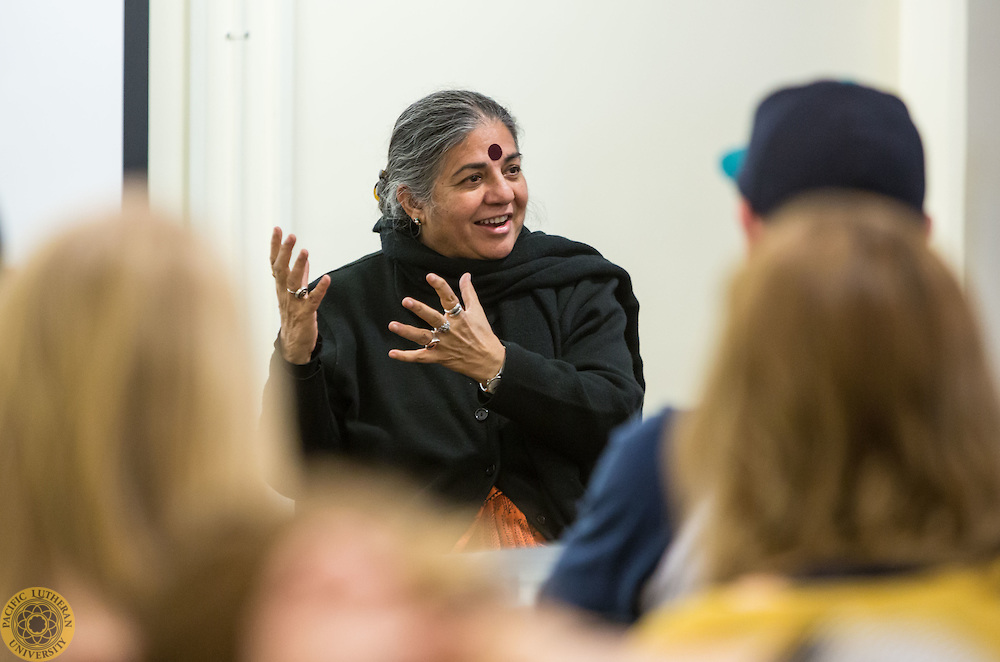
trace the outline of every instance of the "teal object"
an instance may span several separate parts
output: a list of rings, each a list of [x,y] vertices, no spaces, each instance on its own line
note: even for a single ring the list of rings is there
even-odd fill
[[[736,180],[743,166],[747,152],[747,148],[743,147],[726,152],[722,157],[720,162],[720,166],[724,174],[732,180]]]

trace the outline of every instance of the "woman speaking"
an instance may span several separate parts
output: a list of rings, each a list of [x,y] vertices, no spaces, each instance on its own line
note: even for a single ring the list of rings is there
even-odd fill
[[[491,99],[471,91],[443,91],[416,101],[398,117],[390,141],[387,164],[374,188],[382,216],[373,229],[380,234],[382,249],[308,283],[308,252],[293,255],[296,239],[275,227],[269,255],[282,319],[268,387],[283,379],[291,382],[303,446],[308,457],[334,454],[377,466],[402,469],[426,489],[480,510],[458,547],[470,549],[536,545],[555,538],[574,517],[576,504],[610,429],[641,409],[644,385],[638,343],[638,307],[628,274],[587,245],[524,228],[528,192],[517,141],[517,125],[508,111]]]

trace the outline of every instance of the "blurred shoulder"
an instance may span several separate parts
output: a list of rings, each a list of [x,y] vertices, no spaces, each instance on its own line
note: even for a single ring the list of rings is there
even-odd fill
[[[899,650],[900,655],[885,659],[905,659],[903,647],[922,640],[925,647],[947,646],[957,654],[946,659],[1000,659],[1000,619],[999,566],[995,563],[986,566],[936,570],[886,577],[797,582],[771,575],[750,576],[656,611],[641,620],[634,630],[635,640],[643,647],[671,654],[741,651],[741,659],[782,660],[807,647],[811,656],[843,646],[881,645]]]

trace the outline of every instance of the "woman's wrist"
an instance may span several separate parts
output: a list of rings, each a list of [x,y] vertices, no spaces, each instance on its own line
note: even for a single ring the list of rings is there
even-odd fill
[[[302,347],[301,343],[288,344],[283,336],[283,332],[279,332],[279,341],[281,354],[286,362],[297,365],[304,365],[309,363],[312,359],[318,346],[319,338],[317,338],[317,342],[307,351]]]
[[[498,365],[495,361],[491,364],[497,367],[494,373],[491,369],[487,373],[488,376],[479,382],[480,389],[484,392],[491,394],[495,392],[502,375],[506,360],[506,348],[501,344],[501,353]]]

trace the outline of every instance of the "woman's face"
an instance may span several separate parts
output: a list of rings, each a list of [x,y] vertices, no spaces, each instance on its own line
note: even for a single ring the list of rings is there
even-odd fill
[[[499,120],[481,126],[469,134],[464,141],[446,153],[442,169],[434,185],[431,204],[416,212],[421,224],[421,242],[443,256],[479,259],[502,259],[510,253],[523,225],[528,196],[527,185],[520,167],[521,158],[510,131]]]

